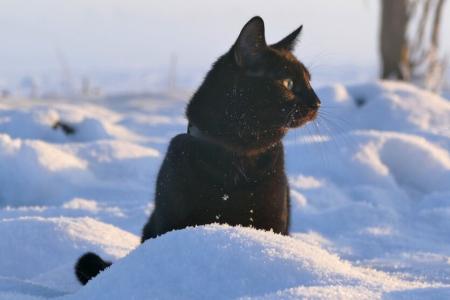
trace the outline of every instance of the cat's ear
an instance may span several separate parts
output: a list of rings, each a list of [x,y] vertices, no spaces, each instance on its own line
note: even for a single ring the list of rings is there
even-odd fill
[[[265,36],[264,23],[261,17],[258,16],[253,18],[245,24],[234,46],[234,57],[237,65],[241,66],[247,66],[251,65],[257,61],[261,54],[267,47]]]
[[[270,46],[271,47],[280,50],[285,50],[292,51],[294,48],[296,44],[298,38],[302,30],[303,25],[300,26],[300,27],[295,30],[287,36],[278,42]]]

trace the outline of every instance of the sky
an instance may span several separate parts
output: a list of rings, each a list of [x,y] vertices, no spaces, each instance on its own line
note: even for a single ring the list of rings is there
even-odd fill
[[[52,72],[65,67],[82,72],[143,69],[166,70],[172,56],[176,54],[179,72],[199,71],[204,73],[216,58],[222,54],[232,45],[244,24],[254,15],[262,15],[266,25],[266,40],[273,43],[303,24],[304,28],[300,43],[296,51],[297,56],[315,71],[324,73],[333,72],[333,66],[347,64],[358,66],[377,66],[377,44],[379,9],[379,1],[371,0],[260,1],[254,0],[201,1],[197,0],[186,1],[178,0],[156,1],[132,0],[125,1],[111,0],[0,0],[0,76],[7,77]],[[443,39],[445,48],[450,50],[450,39]],[[445,23],[443,36],[450,36],[448,28]],[[449,15],[450,4],[443,15]]]

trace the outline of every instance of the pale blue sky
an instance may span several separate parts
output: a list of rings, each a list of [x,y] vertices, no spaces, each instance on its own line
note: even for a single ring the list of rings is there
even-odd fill
[[[274,42],[304,23],[304,32],[296,54],[308,64],[317,68],[346,63],[358,65],[377,65],[377,45],[379,0],[341,0],[287,1],[229,0],[225,1],[175,0],[161,1],[127,0],[0,0],[0,69],[5,73],[31,73],[51,69],[57,69],[59,65],[55,49],[60,49],[73,69],[86,70],[132,68],[161,68],[167,66],[171,53],[176,53],[179,58],[179,68],[206,70],[215,58],[225,52],[234,41],[243,25],[252,16],[261,15],[266,23],[266,34],[268,42]],[[450,36],[448,19],[450,5],[447,5],[444,17],[444,36]],[[444,39],[445,47],[450,50],[450,38]]]

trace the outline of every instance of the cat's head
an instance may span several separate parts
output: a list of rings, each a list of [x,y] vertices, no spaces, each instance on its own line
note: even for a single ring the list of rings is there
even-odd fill
[[[211,140],[237,152],[250,154],[261,152],[279,142],[286,133],[289,128],[299,127],[315,118],[321,103],[310,84],[311,76],[306,67],[294,56],[292,52],[302,28],[300,27],[277,43],[268,46],[265,41],[264,22],[260,17],[253,17],[243,28],[236,42],[226,54],[219,58],[207,75],[204,81],[192,98],[187,108],[187,115],[189,122],[205,136]]]

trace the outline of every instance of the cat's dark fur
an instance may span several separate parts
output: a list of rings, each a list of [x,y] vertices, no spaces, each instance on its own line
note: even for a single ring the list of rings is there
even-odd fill
[[[269,46],[265,43],[263,19],[255,16],[244,26],[236,42],[228,52],[218,59],[189,103],[186,112],[191,132],[174,137],[171,141],[157,179],[154,211],[143,230],[142,241],[159,236],[169,231],[190,226],[217,223],[247,226],[287,235],[289,231],[289,216],[290,212],[289,189],[284,169],[284,152],[281,140],[289,128],[301,126],[316,116],[320,102],[310,85],[310,74],[303,64],[298,61],[291,52],[301,31],[301,27],[276,44]],[[90,252],[81,258],[76,265],[77,276],[83,284],[110,264]]]

